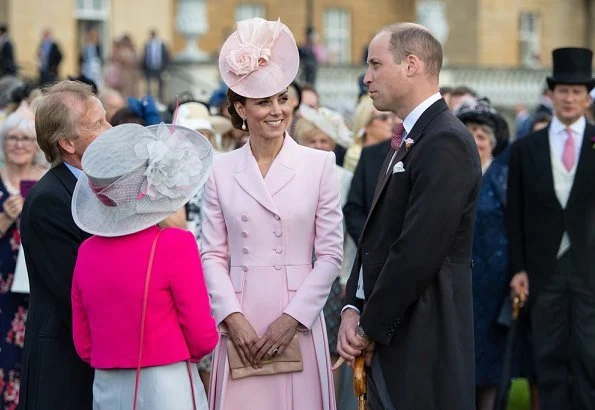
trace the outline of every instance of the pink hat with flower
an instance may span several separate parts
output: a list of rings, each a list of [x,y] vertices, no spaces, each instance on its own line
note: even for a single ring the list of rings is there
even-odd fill
[[[226,40],[221,49],[219,59],[219,70],[223,80],[229,88],[237,94],[249,98],[266,98],[283,91],[296,77],[299,67],[299,56],[296,42],[289,28],[278,20],[270,21],[260,18],[253,18],[237,22],[237,30]]]

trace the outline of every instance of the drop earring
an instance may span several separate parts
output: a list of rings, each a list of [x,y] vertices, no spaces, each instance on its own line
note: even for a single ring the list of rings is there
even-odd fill
[[[243,131],[246,131],[247,127],[246,126],[246,122],[245,118],[241,118],[243,119],[242,126],[243,127],[241,127]]]

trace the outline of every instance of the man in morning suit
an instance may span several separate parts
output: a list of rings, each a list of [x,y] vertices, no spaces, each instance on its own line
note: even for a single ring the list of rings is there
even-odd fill
[[[372,145],[363,148],[352,179],[347,201],[343,208],[344,217],[348,233],[356,243],[359,240],[373,201],[375,190],[384,160],[391,146],[391,139]]]
[[[112,126],[105,119],[105,110],[88,85],[72,81],[62,81],[48,90],[36,111],[35,125],[39,145],[52,167],[32,188],[24,204],[21,222],[21,231],[30,285],[30,298],[20,391],[20,410],[84,410],[92,408],[93,369],[80,359],[75,350],[72,333],[71,294],[72,277],[79,245],[89,236],[75,225],[71,213],[72,194],[81,171],[81,158],[88,145],[100,134]]]
[[[561,48],[553,51],[553,75],[547,79],[554,107],[554,116],[549,126],[513,144],[510,154],[508,199],[511,267],[513,278],[510,285],[514,292],[530,291],[529,303],[534,357],[540,402],[542,410],[577,409],[595,409],[595,279],[591,265],[593,248],[590,244],[588,228],[595,197],[595,151],[594,144],[595,128],[584,119],[590,102],[589,92],[595,85],[595,81],[592,77],[592,51],[584,48]]]
[[[363,352],[368,365],[368,402],[370,410],[475,410],[474,351],[471,276],[471,254],[476,205],[481,179],[481,168],[476,144],[464,125],[450,113],[438,87],[442,58],[442,46],[426,28],[415,24],[401,23],[382,29],[370,43],[365,81],[376,108],[381,111],[391,111],[405,121],[393,134],[390,150],[384,162],[371,210],[360,238],[358,252],[347,287],[337,350],[349,362]]]

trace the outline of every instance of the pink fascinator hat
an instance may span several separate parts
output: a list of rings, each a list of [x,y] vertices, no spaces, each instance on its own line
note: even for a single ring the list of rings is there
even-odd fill
[[[299,58],[298,49],[294,38],[289,28],[278,20],[270,21],[260,18],[252,18],[237,22],[237,30],[226,40],[221,49],[219,59],[219,70],[222,78],[228,87],[238,95],[249,98],[266,98],[281,92],[295,79],[299,68]]]

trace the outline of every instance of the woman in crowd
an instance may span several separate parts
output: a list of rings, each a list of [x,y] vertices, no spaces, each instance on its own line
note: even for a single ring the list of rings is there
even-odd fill
[[[80,245],[72,285],[73,335],[77,354],[95,369],[93,392],[93,408],[97,410],[142,408],[151,410],[174,409],[178,410],[207,409],[206,396],[194,364],[211,351],[218,340],[216,325],[212,317],[196,240],[190,232],[174,228],[161,229],[155,225],[185,204],[204,183],[211,169],[212,150],[208,141],[196,132],[163,124],[146,128],[136,124],[123,124],[104,132],[88,147],[82,159],[83,172],[74,190],[72,211],[74,220],[81,229],[94,235]]]
[[[396,118],[393,113],[387,112],[380,112],[374,106],[369,96],[363,96],[355,110],[352,130],[355,136],[355,141],[347,150],[344,160],[343,165],[349,171],[354,172],[360,157],[363,147],[376,144],[384,141],[390,138],[394,127],[396,124]]]
[[[211,143],[215,155],[220,153],[218,141],[222,135],[228,132],[232,129],[231,121],[225,117],[217,115],[210,115],[208,108],[204,104],[197,102],[188,102],[180,105],[174,116],[178,125],[195,130],[202,134]],[[188,229],[193,232],[196,238],[199,242],[202,234],[203,204],[204,190],[200,189],[197,193],[186,205],[186,210]],[[199,374],[207,392],[210,381],[210,376],[212,364],[212,355],[208,354],[198,364]]]
[[[308,106],[302,105],[299,110],[300,118],[295,125],[295,137],[298,143],[304,146],[329,152],[333,152],[338,141],[349,141],[351,136],[342,116],[338,113],[324,107],[314,109]],[[347,234],[345,225],[343,222],[343,234],[344,238],[343,251],[343,260],[339,275],[333,283],[329,297],[323,311],[325,319],[328,338],[329,350],[334,363],[338,358],[336,350],[341,310],[343,306],[342,301],[345,291],[345,286],[350,274],[357,248],[352,238]],[[353,174],[337,164],[338,183],[341,196],[341,207],[345,206]],[[339,393],[341,368],[334,371],[334,378],[335,392],[338,399]]]
[[[506,121],[483,99],[470,98],[463,102],[456,113],[457,117],[466,125],[476,141],[482,168],[483,178],[478,201],[473,247],[473,270],[472,270],[474,313],[476,401],[478,410],[492,410],[502,372],[508,329],[498,320],[504,303],[510,304],[509,288],[510,276],[508,252],[508,239],[506,229],[506,200],[508,172],[508,153],[506,149],[507,141],[501,138],[497,143],[497,136],[506,133],[508,129],[500,129]],[[529,363],[523,363],[517,355],[522,349],[524,362],[530,362],[527,358],[531,356],[527,335],[524,328],[519,334],[517,341],[521,348],[516,351],[513,369],[513,376],[527,376]],[[503,153],[494,159],[493,154],[496,150]]]
[[[300,146],[286,133],[291,110],[286,89],[298,73],[299,59],[294,37],[282,22],[254,18],[238,22],[238,30],[227,39],[221,50],[219,64],[221,76],[228,86],[229,109],[234,127],[250,132],[249,142],[240,149],[217,156],[205,190],[205,213],[202,256],[215,319],[223,335],[215,351],[209,393],[211,409],[241,409],[247,406],[256,409],[332,410],[336,408],[329,353],[322,311],[342,261],[342,217],[334,154]],[[316,259],[312,265],[312,251]]]
[[[28,295],[11,292],[17,257],[20,245],[19,220],[25,196],[32,183],[40,179],[47,170],[43,156],[37,145],[33,113],[25,108],[20,108],[6,118],[0,129],[0,140],[4,165],[0,170],[0,204],[2,212],[0,212],[0,335],[0,404],[1,409],[15,410],[17,406],[20,380],[21,362],[28,305]]]

